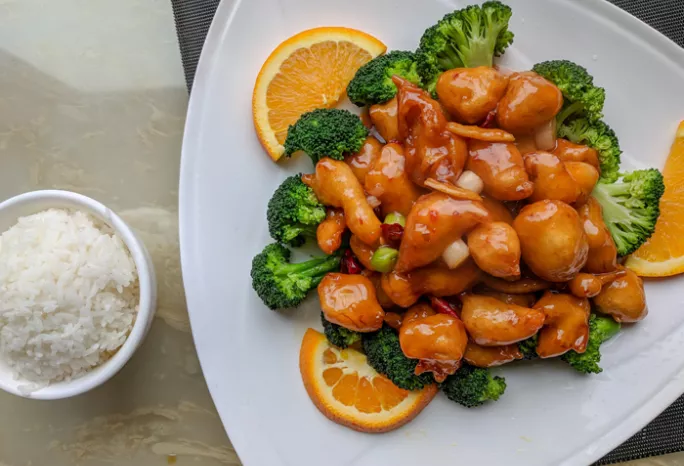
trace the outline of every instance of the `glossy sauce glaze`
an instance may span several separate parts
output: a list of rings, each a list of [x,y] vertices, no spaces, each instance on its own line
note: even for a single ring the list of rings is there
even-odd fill
[[[362,332],[369,332],[379,330],[382,326],[385,314],[377,299],[374,285],[368,278],[360,274],[352,275],[337,273],[329,273],[323,279],[317,288],[322,310],[326,319],[331,322],[351,330]]]
[[[536,295],[533,293],[516,294],[503,292],[492,289],[483,284],[476,287],[473,291],[476,295],[489,296],[505,303],[519,305],[519,306],[531,308],[536,301]]]
[[[397,86],[398,116],[399,139],[404,142],[407,162],[407,170],[412,181],[421,187],[427,178],[450,182],[455,184],[465,165],[467,154],[466,141],[446,130],[447,121],[438,102],[433,99],[423,90],[409,82],[395,76],[393,80]]]
[[[398,125],[397,112],[398,108],[397,97],[395,96],[394,98],[382,104],[375,104],[371,106],[369,112],[370,118],[375,128],[382,138],[387,142],[394,142],[400,140]]]
[[[583,162],[567,161],[568,162],[563,162],[567,171],[576,183],[579,189],[579,196],[575,201],[575,205],[581,205],[587,201],[591,194],[599,178],[599,171],[591,164]]]
[[[342,241],[342,236],[346,229],[346,222],[343,211],[339,209],[333,209],[329,208],[326,215],[326,219],[318,225],[316,232],[316,237],[318,246],[324,253],[328,255],[332,254],[340,248]]]
[[[581,353],[585,351],[588,340],[589,329],[588,322],[591,308],[589,302],[586,298],[580,298],[567,294],[558,294],[547,291],[541,299],[533,307],[543,312],[545,316],[544,326],[539,333],[536,351],[541,358],[547,358],[559,356],[572,349]]]
[[[581,195],[580,187],[573,177],[569,173],[564,163],[556,156],[548,152],[541,151],[537,151],[525,155],[525,166],[534,185],[534,189],[529,201],[534,202],[547,199],[552,200],[558,200],[570,204],[574,203]]]
[[[445,194],[437,192],[432,192],[421,197],[416,201],[407,218],[403,236],[399,251],[399,258],[395,267],[397,272],[405,272],[431,263],[441,256],[448,245],[459,239],[472,228],[489,219],[489,214],[481,201],[463,200],[457,200]]]
[[[551,283],[542,279],[525,277],[515,281],[508,281],[487,275],[483,275],[482,282],[490,288],[501,293],[514,294],[527,294],[545,290],[551,287]]]
[[[567,204],[560,201],[544,200],[525,206],[514,220],[513,226],[520,240],[523,260],[535,275],[543,279],[553,282],[563,282],[572,279],[584,266],[587,260],[589,247],[579,216],[575,210]]]
[[[384,291],[381,284],[382,274],[366,269],[360,273],[367,278],[373,283],[376,293],[376,297],[378,302],[383,309],[390,309],[396,306],[394,303],[387,295]]]
[[[508,77],[491,67],[482,66],[471,68],[458,68],[449,70],[443,73],[437,81],[436,90],[440,102],[456,121],[471,124],[475,124],[484,120],[488,114],[496,109],[500,99],[504,96],[508,83]]]
[[[469,340],[464,356],[464,360],[472,366],[484,368],[493,367],[505,364],[523,358],[523,356],[517,344],[506,345],[502,346],[481,346]]]
[[[482,203],[489,213],[490,219],[493,222],[504,222],[510,225],[512,225],[514,218],[511,212],[503,202],[492,198],[485,194],[481,194]]]
[[[559,138],[556,141],[556,147],[550,152],[557,156],[561,161],[566,162],[572,161],[577,162],[584,162],[589,164],[598,170],[600,169],[598,156],[598,152],[594,149],[584,145],[575,144],[565,139]]]
[[[421,196],[422,190],[410,180],[405,168],[406,161],[403,147],[395,143],[389,143],[382,148],[380,155],[374,162],[372,168],[367,173],[365,180],[365,189],[367,193],[377,198],[381,203],[381,210],[384,217],[393,211],[407,216],[416,200]]]
[[[363,188],[351,169],[345,162],[325,157],[316,164],[315,175],[302,175],[302,181],[313,189],[318,199],[326,205],[343,209],[349,229],[365,243],[371,245],[375,244],[381,235],[381,223],[368,203]]]
[[[456,295],[471,288],[480,281],[483,274],[472,260],[466,260],[463,264],[454,269],[436,265],[420,268],[404,274],[394,271],[383,275],[382,280],[383,289],[391,300],[400,307],[410,307],[424,294],[439,297]]]
[[[508,280],[515,280],[521,277],[520,262],[521,254],[520,243],[516,232],[509,224],[502,222],[490,222],[478,225],[467,235],[467,239],[470,255],[481,270],[490,275]]]
[[[359,181],[362,186],[364,186],[366,175],[372,168],[375,161],[379,158],[382,147],[382,143],[372,136],[368,136],[365,141],[361,149],[358,153],[345,156],[345,161],[350,167],[352,171]]]
[[[587,238],[589,249],[588,259],[585,265],[584,270],[591,273],[603,273],[615,270],[617,266],[617,249],[611,234],[605,224],[603,218],[601,205],[591,196],[587,202],[578,208],[578,213]]]
[[[602,274],[578,273],[573,279],[568,282],[568,290],[575,296],[581,298],[590,298],[598,295],[603,287],[604,286],[612,282],[612,281],[625,275],[624,270],[615,270],[615,271]]]
[[[361,241],[359,237],[353,234],[350,237],[350,248],[355,256],[358,260],[367,270],[374,271],[371,261],[373,255],[376,248],[374,248]]]
[[[469,153],[466,168],[477,174],[483,181],[485,193],[495,199],[503,201],[512,201],[524,199],[530,196],[534,189],[526,171],[522,157],[515,144],[498,142],[497,143],[474,140],[470,140],[468,144]]]
[[[508,345],[528,338],[537,333],[544,323],[544,315],[541,311],[512,304],[508,304],[491,297],[465,293],[461,295],[462,304],[461,317],[472,340],[479,345],[488,346],[495,346]]]
[[[543,124],[554,118],[561,108],[563,103],[563,97],[561,92],[554,84],[533,72],[529,71],[514,74],[510,79],[506,93],[499,103],[497,110],[497,120],[501,128],[515,134],[526,134],[534,131]]]
[[[404,354],[409,358],[420,360],[415,373],[432,372],[437,382],[442,382],[449,375],[454,373],[460,366],[460,362],[465,352],[468,339],[464,325],[461,320],[445,314],[436,314],[407,319],[403,322],[399,332],[400,345]]]
[[[593,299],[594,304],[600,312],[610,315],[618,322],[636,322],[642,320],[648,313],[648,309],[642,279],[629,269],[620,267],[625,273],[623,276],[616,279],[606,286],[602,288],[601,292]]]

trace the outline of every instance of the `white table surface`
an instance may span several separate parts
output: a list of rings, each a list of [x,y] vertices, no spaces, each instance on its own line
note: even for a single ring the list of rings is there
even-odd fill
[[[159,280],[159,306],[156,320],[143,346],[120,374],[96,391],[69,400],[44,402],[23,399],[0,392],[0,466],[124,465],[128,466],[179,465],[236,465],[240,463],[222,427],[202,376],[191,336],[180,275],[177,208],[179,159],[187,96],[169,0],[0,0],[0,200],[28,190],[51,188],[72,190],[98,199],[116,210],[139,232],[153,256]],[[684,466],[684,453],[626,464]]]

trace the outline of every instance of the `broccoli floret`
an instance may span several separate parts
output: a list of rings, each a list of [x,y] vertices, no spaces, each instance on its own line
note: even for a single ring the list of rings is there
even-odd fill
[[[602,207],[604,220],[612,236],[617,248],[618,254],[622,256],[630,254],[640,247],[653,233],[660,213],[659,203],[665,188],[662,175],[657,169],[644,169],[625,174],[614,183],[609,183],[599,180],[592,193]]]
[[[345,154],[359,152],[368,134],[368,130],[358,116],[346,110],[336,109],[316,109],[301,116],[297,122],[289,127],[285,143],[285,155],[289,157],[294,153],[301,150],[307,153],[315,165],[320,159],[327,156],[337,160],[342,160]]]
[[[276,241],[294,247],[301,246],[307,238],[315,238],[317,226],[326,218],[326,212],[324,206],[319,202],[312,189],[301,181],[301,175],[293,175],[284,180],[274,193],[268,204],[267,211],[267,218],[270,236]]]
[[[421,84],[417,69],[415,53],[406,51],[392,51],[387,54],[379,56],[359,68],[354,77],[347,87],[347,95],[352,103],[358,106],[370,105],[382,103],[391,99],[396,95],[397,89],[391,78],[395,75],[402,77],[417,85]]]
[[[323,257],[314,258],[305,262],[293,264],[289,263],[291,252],[279,243],[272,243],[264,248],[262,252],[253,258],[251,270],[252,286],[265,305],[274,310],[286,309],[296,307],[307,295],[310,290],[316,287],[327,273],[339,270],[340,262],[339,254]]]
[[[578,353],[572,350],[564,354],[561,359],[571,365],[573,368],[582,373],[598,373],[602,372],[602,368],[597,364],[601,361],[600,345],[615,335],[620,331],[621,325],[612,318],[605,316],[599,316],[592,313],[589,322],[589,337],[586,349],[584,353]]]
[[[609,183],[614,181],[618,178],[621,151],[617,137],[612,129],[601,120],[592,123],[586,118],[576,118],[565,122],[558,126],[558,135],[569,140],[574,143],[587,145],[597,150],[600,162],[601,176],[601,180]]]
[[[321,313],[321,319],[325,335],[330,343],[340,348],[345,348],[361,340],[361,333],[351,330],[330,322],[325,318],[323,313]]]
[[[528,360],[537,358],[536,347],[537,347],[538,335],[536,334],[529,338],[518,343],[518,347],[523,356],[523,359]]]
[[[506,383],[504,378],[497,376],[493,376],[488,369],[474,367],[467,365],[463,365],[455,374],[448,377],[441,386],[442,390],[449,399],[462,405],[469,408],[478,406],[489,400],[496,401],[504,392],[506,387]]]
[[[551,60],[534,65],[533,71],[554,83],[561,91],[564,97],[564,106],[557,116],[557,120],[560,125],[569,118],[579,116],[586,117],[591,123],[601,119],[605,98],[605,89],[593,85],[593,78],[584,67],[567,60]]]
[[[399,337],[392,328],[385,326],[377,332],[364,334],[362,338],[364,351],[367,357],[368,363],[378,372],[386,376],[397,386],[406,390],[419,390],[435,382],[431,374],[425,373],[418,376],[414,373],[418,360],[407,358],[403,353],[399,341]]]
[[[513,41],[514,34],[508,30],[508,24],[512,14],[511,8],[498,1],[489,1],[480,5],[472,5],[445,15],[437,24],[427,29],[421,38],[417,53],[418,71],[424,84],[430,92],[434,92],[436,82],[442,72],[450,69],[462,67],[492,66],[494,56],[500,56]]]

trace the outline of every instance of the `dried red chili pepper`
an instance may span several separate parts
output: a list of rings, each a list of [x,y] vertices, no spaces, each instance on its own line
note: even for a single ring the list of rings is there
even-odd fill
[[[496,115],[496,110],[491,110],[487,115],[485,119],[480,125],[481,127],[486,128],[490,128],[494,126],[494,123]]]
[[[431,297],[430,299],[432,307],[436,312],[444,314],[449,315],[458,319],[461,319],[456,311],[445,299],[436,297]]]
[[[394,245],[400,243],[403,236],[404,228],[401,224],[397,223],[391,224],[382,224],[381,226],[383,238],[385,239],[387,243]]]
[[[341,272],[348,274],[360,274],[363,270],[363,268],[358,261],[359,260],[355,257],[350,249],[345,250],[345,251],[341,261]]]

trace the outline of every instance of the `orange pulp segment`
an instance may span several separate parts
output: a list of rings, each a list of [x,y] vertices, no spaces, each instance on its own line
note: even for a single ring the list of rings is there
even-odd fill
[[[312,401],[323,414],[333,421],[358,431],[367,432],[385,432],[398,428],[415,418],[434,397],[438,390],[436,385],[430,385],[419,391],[412,392],[398,388],[388,379],[369,366],[364,354],[351,348],[339,349],[330,344],[324,335],[312,329],[308,329],[304,336],[300,352],[300,370],[305,387]]]
[[[321,27],[301,32],[280,44],[271,54],[263,65],[258,75],[253,92],[252,107],[255,127],[260,141],[273,160],[277,161],[282,155],[289,126],[295,123],[302,114],[318,108],[333,108],[345,93],[347,86],[360,66],[386,51],[386,47],[382,42],[370,35],[358,30],[341,27]]]
[[[633,270],[640,276],[653,277],[661,277],[674,275],[684,272],[684,120],[678,126],[674,142],[663,171],[665,191],[660,201],[660,213],[654,233],[649,240],[630,256],[626,260],[625,265]]]

